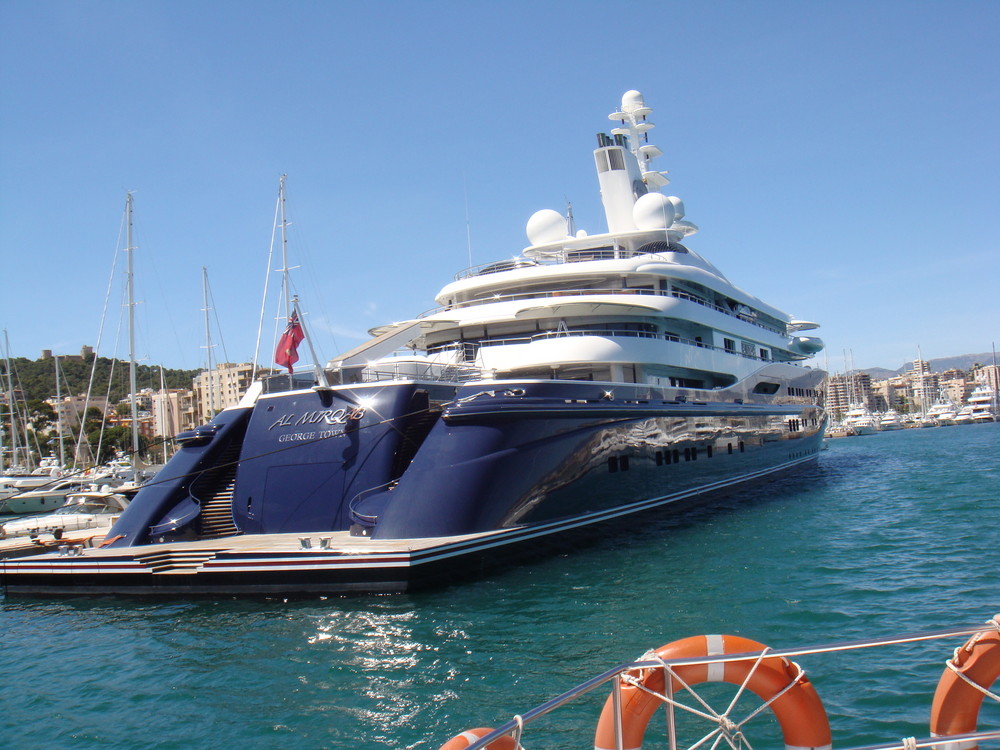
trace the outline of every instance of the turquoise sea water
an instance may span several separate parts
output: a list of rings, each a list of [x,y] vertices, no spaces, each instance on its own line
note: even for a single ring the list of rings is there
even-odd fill
[[[496,725],[613,666],[682,636],[720,632],[743,635],[779,648],[979,624],[1000,611],[1000,424],[901,431],[832,441],[815,468],[684,513],[665,515],[583,549],[471,583],[416,595],[281,601],[0,600],[0,748],[436,748],[464,728]],[[958,640],[800,658],[828,709],[836,748],[891,741],[906,735],[925,736],[931,696],[942,668]],[[590,747],[606,689],[529,726],[524,742],[529,749]],[[1000,710],[983,709],[979,726],[1000,726]],[[658,747],[651,728],[646,747]]]

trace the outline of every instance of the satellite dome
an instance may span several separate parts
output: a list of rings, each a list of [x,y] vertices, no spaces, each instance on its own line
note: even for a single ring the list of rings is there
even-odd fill
[[[645,104],[643,96],[638,90],[629,90],[622,96],[622,110],[626,112],[631,112],[638,109],[645,109]]]
[[[671,199],[659,193],[648,193],[639,198],[635,203],[632,210],[634,225],[641,230],[667,229],[673,224],[675,217],[675,206]]]
[[[541,245],[559,241],[567,237],[567,225],[566,218],[556,211],[551,209],[543,209],[534,213],[527,222],[526,233],[532,245]]]

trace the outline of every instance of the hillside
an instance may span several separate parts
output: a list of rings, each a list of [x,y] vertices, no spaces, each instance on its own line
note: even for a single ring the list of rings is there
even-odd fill
[[[951,369],[959,369],[967,372],[976,364],[984,365],[993,364],[993,352],[987,352],[979,354],[968,354],[929,360],[930,371],[934,373],[941,373]],[[883,368],[869,368],[862,371],[870,375],[873,380],[883,380],[909,372],[912,368],[912,361],[908,361],[895,370],[891,370]]]
[[[43,400],[56,396],[54,359],[29,360],[25,358],[10,359],[14,387],[23,391],[27,400]],[[127,397],[129,392],[129,362],[98,357],[94,378],[94,396],[104,396],[108,391],[108,383],[111,378],[110,402],[115,403]],[[69,359],[60,358],[61,386],[63,395],[86,394],[89,385],[94,358],[92,354],[85,361],[78,357]],[[163,382],[167,388],[177,388],[190,389],[197,370],[163,369]],[[159,366],[137,365],[137,388],[159,390],[161,386],[161,372]],[[6,362],[0,360],[0,377],[5,391],[7,384]]]

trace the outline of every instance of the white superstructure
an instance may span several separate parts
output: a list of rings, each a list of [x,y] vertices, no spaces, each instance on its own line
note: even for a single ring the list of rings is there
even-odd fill
[[[776,390],[803,370],[800,363],[822,349],[821,339],[803,334],[818,325],[795,319],[732,284],[713,264],[681,243],[698,229],[686,217],[682,200],[658,192],[669,180],[650,165],[662,151],[647,142],[651,111],[637,91],[624,95],[621,109],[609,116],[620,124],[608,134],[600,134],[594,154],[609,231],[592,235],[573,227],[572,218],[548,208],[534,213],[527,222],[528,245],[517,258],[464,270],[436,296],[437,308],[416,319],[375,329],[373,340],[329,363],[348,382],[448,373],[470,377],[563,379],[639,383],[697,391],[717,390],[756,378],[764,380],[761,393]]]

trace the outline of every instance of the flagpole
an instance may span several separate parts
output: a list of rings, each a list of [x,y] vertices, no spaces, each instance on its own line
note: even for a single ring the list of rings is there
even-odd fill
[[[324,369],[319,365],[318,358],[315,351],[311,337],[308,333],[298,303],[298,296],[292,298],[293,309],[301,327],[302,327],[303,335],[309,347],[313,362],[318,385],[323,388],[330,388]]]

